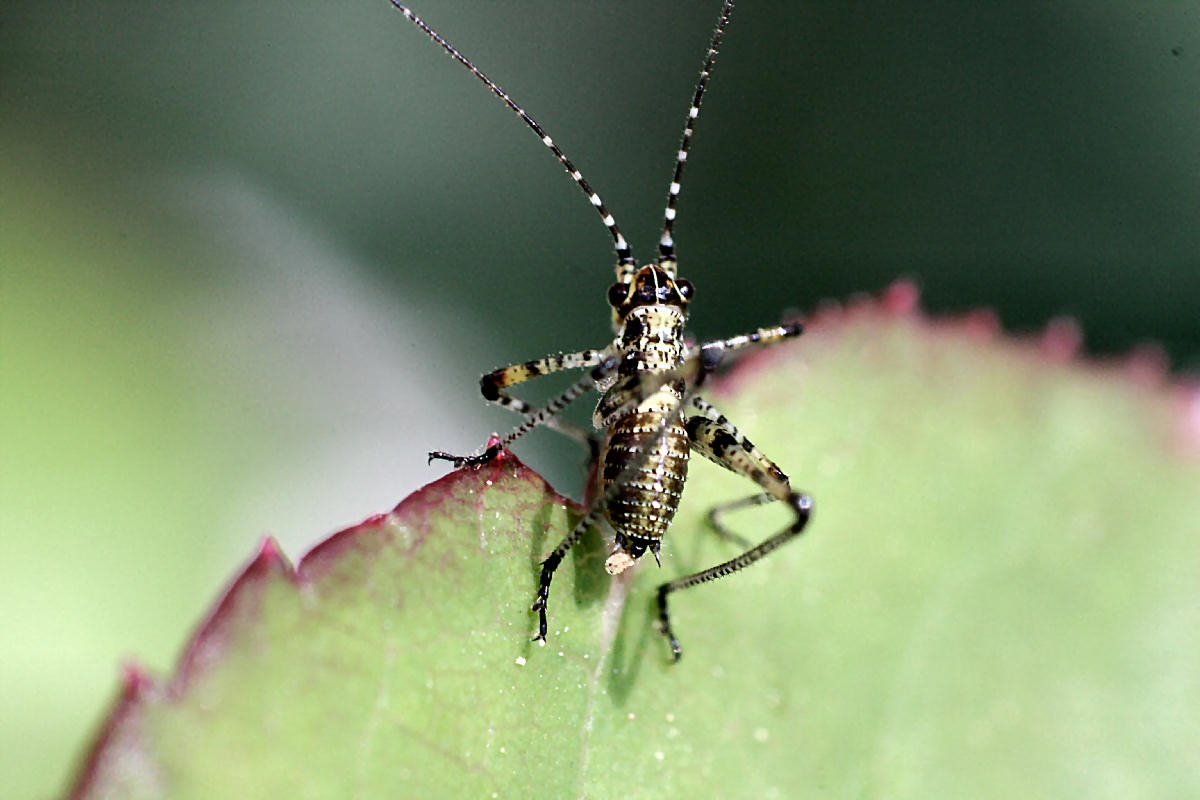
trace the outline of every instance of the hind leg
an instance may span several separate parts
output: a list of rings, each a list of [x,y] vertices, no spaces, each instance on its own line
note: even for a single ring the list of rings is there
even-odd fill
[[[696,396],[690,402],[701,414],[687,419],[686,426],[693,449],[726,469],[748,478],[760,486],[761,491],[747,498],[717,507],[710,515],[717,529],[729,536],[729,531],[719,522],[719,515],[731,509],[775,502],[785,503],[796,515],[792,523],[734,558],[704,570],[664,583],[657,590],[657,605],[661,630],[668,640],[675,660],[681,657],[681,646],[671,627],[667,597],[674,592],[712,581],[744,569],[802,533],[812,513],[813,505],[811,498],[792,489],[787,475],[744,436],[715,407]]]

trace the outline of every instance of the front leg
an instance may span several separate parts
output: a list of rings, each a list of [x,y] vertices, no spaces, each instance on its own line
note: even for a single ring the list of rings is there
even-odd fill
[[[638,372],[608,388],[596,410],[594,421],[598,427],[606,427],[615,419],[632,410],[637,404],[663,386],[677,381],[690,384],[692,393],[701,387],[709,375],[717,369],[727,353],[751,347],[774,344],[799,335],[803,332],[803,325],[797,322],[758,330],[752,333],[709,342],[702,345],[690,347],[680,363],[672,369]],[[636,364],[638,353],[628,353],[625,357],[627,361]],[[693,405],[704,402],[695,397]]]
[[[690,373],[696,375],[696,386],[701,385],[726,354],[752,347],[765,347],[769,344],[777,344],[804,333],[804,325],[797,323],[788,323],[771,327],[761,327],[757,331],[704,343],[696,348],[692,348],[689,362],[695,361],[695,365],[690,367]]]
[[[527,418],[522,424],[476,455],[460,456],[442,451],[433,451],[428,454],[428,462],[439,460],[450,461],[455,468],[485,464],[521,436],[539,425],[544,425],[588,443],[588,433],[556,416],[574,399],[593,388],[598,380],[603,380],[615,368],[616,359],[606,350],[586,350],[575,353],[547,356],[543,358],[505,366],[483,376],[480,380],[481,395],[487,400],[522,414]],[[594,367],[591,372],[541,408],[533,406],[507,393],[505,389],[536,377],[565,370],[586,367]]]

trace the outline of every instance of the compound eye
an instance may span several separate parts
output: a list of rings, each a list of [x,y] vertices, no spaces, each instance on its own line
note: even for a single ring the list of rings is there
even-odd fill
[[[694,295],[694,286],[689,280],[681,278],[677,280],[676,285],[680,296],[685,300],[690,301]]]
[[[628,291],[628,285],[620,282],[616,282],[609,287],[607,294],[608,303],[615,308],[620,306],[626,298]]]

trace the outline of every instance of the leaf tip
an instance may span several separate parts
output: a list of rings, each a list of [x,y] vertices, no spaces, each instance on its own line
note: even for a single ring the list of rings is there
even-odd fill
[[[920,297],[919,290],[914,281],[899,278],[886,288],[879,302],[880,308],[887,313],[896,316],[905,316],[920,312]]]
[[[153,688],[154,682],[148,671],[140,664],[134,661],[126,661],[121,665],[120,688],[120,698],[122,702],[136,702],[148,691]]]
[[[126,747],[136,748],[140,742],[140,712],[143,702],[154,687],[154,681],[142,665],[133,661],[126,661],[121,667],[119,691],[110,709],[105,715],[98,731],[93,738],[78,763],[65,796],[73,800],[92,796],[104,782],[106,770],[111,771],[112,767],[108,762],[111,750],[121,747],[123,741]]]
[[[238,618],[255,614],[265,588],[272,578],[278,576],[293,582],[297,575],[274,539],[268,536],[261,541],[254,557],[228,587],[218,604],[193,635],[179,661],[175,675],[167,691],[174,696],[180,695],[196,673],[219,658],[224,649]]]
[[[266,536],[261,541],[259,545],[258,554],[253,564],[261,564],[267,568],[276,563],[282,561],[282,555],[277,542],[272,536]]]
[[[1060,316],[1049,319],[1038,340],[1038,347],[1042,354],[1048,359],[1055,362],[1064,363],[1073,359],[1080,351],[1083,341],[1083,335],[1081,326],[1074,318],[1066,316]]]

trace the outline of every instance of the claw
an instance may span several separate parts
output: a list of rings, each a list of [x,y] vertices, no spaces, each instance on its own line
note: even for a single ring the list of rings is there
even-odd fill
[[[540,589],[531,607],[531,611],[538,611],[539,619],[539,625],[538,632],[531,640],[536,641],[543,646],[546,644],[546,638],[548,626],[547,612],[548,600],[548,585],[544,591]]]
[[[682,652],[680,643],[668,625],[664,624],[660,620],[660,632],[668,639],[673,658],[673,664],[680,661]]]
[[[673,656],[673,662],[678,663],[681,658],[681,647],[678,641],[673,634],[668,633],[668,636]]]
[[[681,657],[681,647],[670,626],[666,599],[671,584],[663,584],[659,589],[657,599],[658,614],[659,618],[658,623],[660,633],[668,639],[673,657],[673,663],[677,663]]]

